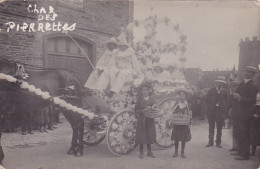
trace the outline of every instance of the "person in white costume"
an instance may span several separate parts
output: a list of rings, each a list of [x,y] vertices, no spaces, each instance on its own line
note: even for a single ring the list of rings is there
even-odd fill
[[[144,77],[141,71],[139,63],[136,57],[133,49],[128,46],[126,39],[126,35],[123,30],[120,35],[115,41],[118,49],[114,48],[109,48],[111,47],[108,42],[108,49],[105,53],[101,58],[96,67],[97,70],[93,72],[93,77],[91,73],[91,75],[84,86],[88,88],[97,90],[105,92],[110,98],[114,94],[118,94],[121,90],[126,81],[133,81],[134,86],[137,86],[142,83]],[[101,71],[100,76],[96,75]]]
[[[125,31],[124,33],[123,31],[119,37],[118,36],[119,41],[118,48],[116,55],[115,54],[113,58],[111,58],[108,64],[112,67],[110,70],[110,78],[114,80],[111,80],[110,89],[110,95],[116,94],[120,92],[124,84],[128,81],[133,81],[134,86],[137,86],[141,84],[144,78],[144,75],[142,74],[140,66],[135,54],[134,50],[128,46],[126,39]]]
[[[91,74],[84,86],[85,87],[94,90],[99,90],[101,91],[106,89],[110,83],[110,80],[112,79],[106,78],[105,78],[103,74],[104,70],[107,73],[110,68],[108,64],[109,60],[115,55],[117,50],[116,51],[117,45],[117,41],[113,36],[107,43],[107,48],[104,53],[98,61],[95,67],[96,68]]]

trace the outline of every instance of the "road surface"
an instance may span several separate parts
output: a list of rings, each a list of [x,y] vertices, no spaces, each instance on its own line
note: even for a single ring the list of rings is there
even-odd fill
[[[186,150],[187,159],[182,159],[181,157],[175,158],[171,158],[174,151],[174,148],[163,150],[153,145],[153,147],[156,158],[154,159],[146,157],[143,160],[138,158],[139,153],[138,148],[130,154],[122,157],[118,157],[112,154],[107,147],[105,140],[97,146],[89,147],[85,147],[83,157],[75,157],[67,155],[66,153],[69,148],[72,130],[71,132],[69,123],[63,118],[63,123],[58,125],[58,129],[44,133],[40,133],[36,130],[33,135],[21,135],[20,133],[8,134],[3,135],[2,143],[5,153],[4,165],[6,169],[147,169],[208,169],[257,169],[260,165],[260,150],[258,149],[255,157],[251,157],[249,161],[236,161],[230,154],[228,150],[231,148],[232,139],[231,134],[231,130],[223,129],[223,148],[212,147],[206,148],[208,133],[208,126],[206,122],[198,123],[191,126],[192,136],[192,140],[187,143]]]

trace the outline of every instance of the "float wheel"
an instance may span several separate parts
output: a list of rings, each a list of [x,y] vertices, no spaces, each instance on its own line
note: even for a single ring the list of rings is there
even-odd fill
[[[118,156],[126,155],[127,154],[133,151],[136,147],[137,146],[135,142],[136,128],[136,118],[133,110],[124,110],[114,115],[111,120],[109,125],[108,126],[106,134],[106,139],[107,145],[110,151],[114,154]]]

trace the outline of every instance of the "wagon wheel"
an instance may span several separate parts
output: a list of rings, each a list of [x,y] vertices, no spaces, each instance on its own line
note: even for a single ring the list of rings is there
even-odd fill
[[[172,113],[171,110],[171,108],[175,105],[176,101],[176,99],[174,98],[166,98],[158,104],[158,106],[161,110],[161,114],[162,114],[160,117],[155,119],[156,135],[156,142],[158,146],[164,148],[168,148],[174,145],[173,141],[171,139],[172,132],[172,128],[170,128],[167,126],[167,122],[170,118]]]
[[[96,125],[99,125],[92,122],[87,119],[85,119],[84,122],[84,129],[83,140],[84,144],[91,146],[94,146],[100,143],[105,139],[105,135],[106,129],[101,129]]]
[[[120,156],[125,155],[131,152],[135,149],[137,145],[135,144],[136,124],[136,120],[135,116],[134,111],[130,110],[124,110],[114,115],[110,122],[109,127],[108,125],[106,136],[106,140],[109,150],[114,154]]]

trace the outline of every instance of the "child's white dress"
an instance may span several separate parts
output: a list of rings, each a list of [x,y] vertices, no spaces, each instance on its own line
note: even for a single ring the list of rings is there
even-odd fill
[[[106,53],[101,59],[97,65],[96,68],[102,70],[103,72],[99,75],[97,77],[97,71],[94,71],[84,86],[93,89],[101,91],[105,90],[109,90],[114,92],[117,93],[121,90],[126,81],[133,81],[135,86],[137,86],[143,82],[144,76],[142,72],[138,61],[133,50],[134,49],[129,48],[124,51],[123,51],[117,49],[110,53],[106,52]]]
[[[129,81],[133,81],[134,85],[137,86],[141,84],[144,78],[144,76],[141,70],[140,66],[133,49],[129,48],[127,50],[123,51],[121,51],[119,50],[117,55],[113,58],[115,59],[109,61],[114,62],[116,69],[114,69],[114,74],[116,74],[115,79],[115,80],[111,82],[111,88],[110,90],[116,93],[118,93],[121,89],[125,83],[125,82]]]
[[[100,72],[108,71],[109,67],[110,67],[108,64],[110,59],[114,57],[115,54],[116,56],[116,50],[110,51],[111,50],[106,50],[104,54],[102,56],[98,61],[95,67],[97,69],[92,72],[84,86],[84,87],[89,88],[93,90],[101,90],[101,91],[107,88],[109,83],[110,83],[110,79],[109,78],[105,78],[105,80],[102,76],[104,75],[102,75],[103,73],[100,74]]]

